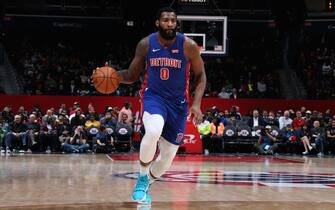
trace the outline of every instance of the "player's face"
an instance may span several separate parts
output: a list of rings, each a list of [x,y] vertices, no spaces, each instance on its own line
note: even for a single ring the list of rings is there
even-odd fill
[[[156,22],[156,25],[160,34],[162,37],[163,38],[167,40],[171,40],[175,38],[176,36],[177,18],[175,13],[173,12],[163,12],[161,15],[160,19]]]

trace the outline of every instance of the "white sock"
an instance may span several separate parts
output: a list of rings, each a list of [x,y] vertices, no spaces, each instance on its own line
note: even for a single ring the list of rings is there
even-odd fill
[[[152,163],[152,165],[150,169],[150,173],[151,183],[156,179],[160,177],[171,167],[172,163],[173,160],[178,150],[179,146],[173,144],[169,142],[162,137],[161,136],[159,143],[160,153],[156,160]]]
[[[164,120],[162,116],[157,114],[152,115],[147,112],[144,112],[143,117],[143,122],[145,129],[145,134],[142,140],[140,148],[140,174],[143,175],[148,174],[150,166],[155,154],[157,146],[157,143],[161,135],[164,125]]]

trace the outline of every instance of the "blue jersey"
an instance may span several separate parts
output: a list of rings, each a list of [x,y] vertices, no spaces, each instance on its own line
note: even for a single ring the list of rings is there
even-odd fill
[[[154,33],[149,36],[149,50],[146,59],[146,78],[143,84],[143,111],[152,114],[157,114],[162,116],[164,120],[164,125],[161,136],[171,143],[177,145],[182,143],[188,111],[188,103],[189,69],[190,65],[184,54],[184,45],[185,37],[183,34],[177,33],[175,42],[169,47],[162,46],[158,41],[157,33]]]
[[[158,40],[158,32],[152,33],[149,37],[149,49],[146,60],[146,78],[143,85],[145,92],[152,93],[156,94],[163,98],[168,99],[177,99],[186,98],[188,101],[189,75],[189,71],[190,65],[184,54],[184,45],[185,37],[182,33],[177,33],[175,42],[169,47],[165,47],[160,44]]]

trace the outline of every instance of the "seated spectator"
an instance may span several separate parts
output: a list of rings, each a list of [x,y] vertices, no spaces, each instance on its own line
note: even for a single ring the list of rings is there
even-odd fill
[[[239,107],[235,106],[232,106],[231,108],[230,115],[230,119],[234,121],[238,120],[242,120],[240,119],[242,118],[240,113],[239,111]]]
[[[217,117],[215,117],[210,125],[211,135],[210,143],[210,147],[209,152],[214,153],[221,153],[223,149],[223,143],[224,125],[219,121],[221,120]]]
[[[264,121],[266,121],[268,117],[268,111],[267,110],[263,110],[262,112],[262,116],[260,117],[262,117]]]
[[[230,99],[235,99],[240,98],[239,94],[236,88],[234,88],[233,87],[232,92],[230,96]]]
[[[27,122],[28,118],[28,113],[25,109],[24,106],[20,106],[17,112],[17,115],[20,115],[21,117],[22,122],[25,123]]]
[[[290,111],[286,110],[284,111],[284,115],[279,118],[279,128],[282,129],[292,124],[292,119],[289,118],[290,113],[288,112]]]
[[[309,154],[310,150],[311,152],[313,148],[310,143],[311,137],[311,133],[309,128],[306,123],[301,129],[297,130],[298,132],[298,136],[302,142],[305,150],[304,151],[302,154],[304,155]]]
[[[72,128],[73,129],[77,128],[79,126],[84,126],[85,124],[85,117],[82,113],[80,108],[77,108],[76,112],[74,113],[75,114],[70,116],[70,124]]]
[[[221,112],[218,114],[220,118],[220,122],[224,124],[225,127],[228,123],[228,120],[223,112]],[[229,114],[227,110],[228,116]]]
[[[96,119],[95,115],[90,115],[89,114],[88,119],[85,123],[85,127],[88,128],[93,127],[91,126],[99,128],[100,126],[100,121],[96,120]]]
[[[54,124],[50,124],[42,126],[40,133],[39,138],[40,151],[43,152],[49,153],[52,152],[56,152],[58,147],[58,133],[57,128],[58,124],[57,120],[52,123]]]
[[[74,134],[70,139],[70,142],[68,143],[64,143],[63,146],[63,150],[64,152],[75,153],[81,153],[85,152],[89,150],[89,143],[88,145],[86,136],[84,132],[83,126],[79,126],[75,129]]]
[[[96,144],[94,145],[93,152],[96,153],[109,153],[111,150],[111,146],[115,145],[114,144],[114,140],[113,137],[109,136],[108,134],[105,126],[100,126],[99,132],[96,136]]]
[[[40,124],[37,120],[35,115],[33,114],[32,113],[29,117],[28,124],[27,122],[28,133],[27,133],[29,137],[29,143],[30,147],[31,147],[37,144],[40,133],[41,128]]]
[[[14,122],[9,125],[9,128],[8,132],[5,137],[5,142],[6,152],[9,153],[10,153],[15,143],[19,144],[20,152],[22,153],[25,151],[23,150],[28,150],[28,137],[26,131],[27,131],[27,127],[25,123],[22,122],[22,120],[21,115],[15,115],[14,120]]]
[[[2,119],[0,119],[0,151],[1,153],[5,153],[3,142],[3,140],[6,134],[6,131],[3,125]]]
[[[133,120],[132,112],[131,108],[131,104],[130,103],[126,101],[124,104],[124,105],[120,111],[119,112],[118,117],[118,121],[119,121],[123,120],[121,119],[124,113],[125,114],[127,115],[127,124],[131,124],[131,123]]]
[[[1,117],[2,119],[4,124],[8,123],[6,124],[8,124],[12,122],[13,122],[14,118],[14,115],[9,106],[5,106],[3,109],[3,111],[1,113]]]
[[[252,119],[251,117],[248,121],[248,124],[251,128],[257,126],[265,126],[265,122],[260,116],[259,118],[259,114],[258,110],[253,110],[253,114]]]
[[[207,155],[209,154],[209,150],[210,146],[209,147],[211,132],[211,124],[207,119],[207,117],[204,117],[203,120],[203,122],[197,126],[203,145],[203,151],[205,155]],[[222,124],[222,121],[221,122]]]
[[[261,132],[258,141],[254,146],[258,153],[259,154],[263,155],[266,154],[273,154],[278,148],[278,144],[276,138],[272,136],[271,131],[271,126],[266,126],[266,128],[261,130]]]
[[[93,107],[92,103],[89,103],[88,107],[88,111],[85,116],[86,119],[90,118],[90,116],[94,116],[95,121],[96,120],[99,120],[99,116],[97,112],[95,110],[94,105]]]
[[[80,108],[80,106],[79,102],[75,101],[73,104],[72,108],[70,109],[70,113],[69,114],[71,119],[72,117],[73,116],[74,116],[78,108]]]
[[[311,138],[313,142],[315,142],[316,145],[319,151],[318,156],[321,157],[324,155],[324,149],[325,137],[325,133],[324,129],[320,127],[320,122],[316,120],[317,121],[314,121],[312,130],[311,131]]]
[[[65,153],[65,149],[66,151],[69,147],[70,148],[72,147],[70,146],[67,148],[64,148],[64,146],[65,144],[70,145],[71,136],[70,137],[70,132],[66,130],[64,130],[59,137],[59,142],[61,146],[61,148]],[[76,150],[74,151],[73,150],[69,149],[69,151],[70,152],[72,152],[73,151],[73,153],[77,151]]]
[[[96,136],[99,131],[100,123],[100,121],[96,120],[96,118],[94,114],[87,116],[90,118],[86,121],[85,125],[85,129],[88,139],[86,139],[90,142],[92,142],[93,138]]]
[[[42,118],[42,125],[45,126],[52,126],[56,120],[57,118],[53,115],[53,111],[50,109],[48,109],[46,113]]]
[[[131,144],[133,131],[132,126],[128,120],[128,115],[126,114],[122,114],[122,116],[121,121],[117,122],[116,128],[115,131],[115,138],[116,136],[114,143],[116,149],[125,148],[129,149],[131,148]]]
[[[107,128],[111,128],[115,129],[117,122],[117,118],[113,116],[111,112],[114,110],[110,107],[111,109],[108,108],[108,109],[105,114],[105,116],[100,119],[101,126],[102,125],[103,125]]]
[[[303,127],[305,125],[305,121],[303,117],[302,118],[302,113],[299,111],[296,112],[296,116],[293,120],[292,122],[292,126],[295,130],[296,129]]]
[[[279,123],[277,119],[275,117],[275,113],[272,111],[270,111],[268,115],[267,119],[265,119],[265,125],[276,126],[279,128]]]
[[[228,93],[228,90],[227,92],[225,87],[222,87],[221,91],[218,95],[219,98],[225,99],[229,99],[231,95],[232,94]]]
[[[327,131],[327,143],[328,143],[330,147],[330,151],[334,154],[335,154],[335,120],[334,117],[331,121],[331,125],[327,128],[326,133]]]

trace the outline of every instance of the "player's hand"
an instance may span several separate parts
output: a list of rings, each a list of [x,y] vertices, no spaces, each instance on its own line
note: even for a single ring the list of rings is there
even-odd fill
[[[90,80],[92,83],[93,79],[93,75],[98,68],[99,70],[99,67],[96,67],[93,71],[92,75],[90,76]],[[104,66],[107,67],[108,65],[109,67],[108,62],[105,62]]]
[[[196,106],[192,105],[190,109],[190,112],[191,118],[193,114],[193,122],[196,126],[197,125],[201,124],[203,119],[202,114],[202,113],[199,106]]]

